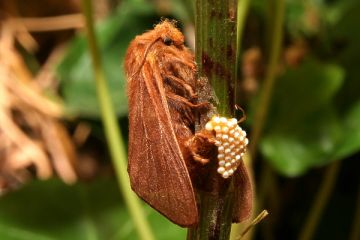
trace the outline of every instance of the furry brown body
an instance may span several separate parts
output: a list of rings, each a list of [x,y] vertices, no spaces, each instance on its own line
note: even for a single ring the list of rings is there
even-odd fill
[[[172,221],[181,226],[192,226],[198,222],[198,210],[195,196],[194,187],[203,186],[208,179],[211,164],[204,169],[203,165],[208,162],[207,156],[213,157],[216,162],[216,148],[211,142],[211,134],[205,137],[203,132],[195,135],[195,118],[198,111],[209,105],[208,103],[197,104],[195,91],[196,77],[196,66],[192,52],[184,46],[184,38],[181,32],[169,21],[165,20],[150,31],[136,37],[131,43],[126,54],[125,67],[128,83],[129,111],[129,163],[128,168],[132,189],[144,200]],[[241,217],[235,210],[234,220],[239,221]],[[201,157],[203,152],[205,158]]]
[[[185,161],[184,155],[188,155],[186,141],[194,135],[194,124],[195,120],[194,111],[196,107],[194,91],[196,67],[192,53],[183,44],[184,39],[182,34],[175,28],[171,22],[164,21],[153,30],[135,38],[130,45],[126,57],[125,67],[128,81],[130,131],[129,142],[129,165],[128,169],[133,190],[143,199],[171,220],[182,226],[189,226],[197,223],[198,215],[194,192]]]

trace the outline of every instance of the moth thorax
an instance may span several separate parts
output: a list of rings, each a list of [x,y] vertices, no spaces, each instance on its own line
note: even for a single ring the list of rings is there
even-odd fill
[[[249,141],[246,137],[246,132],[238,126],[238,122],[236,118],[230,118],[230,119],[223,117],[215,116],[206,124],[205,129],[208,131],[215,131],[216,135],[216,143],[215,143],[218,148],[218,166],[217,171],[223,178],[227,178],[233,175],[239,165],[243,155],[246,151],[246,147]]]

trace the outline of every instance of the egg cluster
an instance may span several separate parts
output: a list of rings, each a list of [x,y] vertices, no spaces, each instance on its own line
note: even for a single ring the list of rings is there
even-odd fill
[[[240,163],[241,158],[244,154],[246,150],[246,146],[249,142],[246,136],[246,132],[239,127],[235,118],[228,119],[224,117],[215,116],[206,124],[205,129],[208,131],[215,131],[216,135],[216,143],[215,143],[218,148],[218,167],[217,172],[222,175],[223,178],[227,178],[233,175]]]

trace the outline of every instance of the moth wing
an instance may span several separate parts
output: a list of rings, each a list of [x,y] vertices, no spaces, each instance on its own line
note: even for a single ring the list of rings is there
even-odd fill
[[[249,218],[251,214],[252,210],[253,200],[253,192],[250,177],[245,166],[244,162],[242,161],[239,166],[237,171],[234,174],[234,182],[235,190],[234,188],[235,196],[234,205],[233,218],[233,222],[241,222]]]
[[[168,107],[161,77],[156,66],[151,66],[149,62],[145,62],[137,78],[131,80],[129,84],[129,105],[132,106],[129,113],[130,122],[129,145],[129,161],[128,170],[132,189],[145,201],[175,223],[182,226],[190,226],[196,224],[198,220],[198,212],[193,189],[189,174],[174,132]]]

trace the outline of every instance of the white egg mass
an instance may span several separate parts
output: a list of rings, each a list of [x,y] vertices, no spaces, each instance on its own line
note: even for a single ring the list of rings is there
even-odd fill
[[[242,157],[246,151],[246,145],[248,145],[248,140],[246,137],[246,132],[237,125],[237,119],[233,118],[228,119],[224,117],[215,116],[206,124],[205,129],[208,131],[215,131],[216,137],[216,145],[218,148],[218,167],[217,172],[224,178],[229,178],[236,170],[240,163]]]

